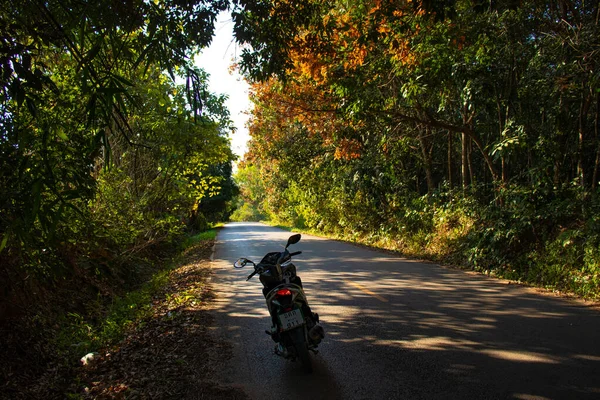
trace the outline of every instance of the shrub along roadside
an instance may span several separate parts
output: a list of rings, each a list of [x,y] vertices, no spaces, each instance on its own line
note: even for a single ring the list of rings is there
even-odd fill
[[[378,229],[370,230],[330,223],[310,227],[303,224],[297,224],[298,218],[273,219],[270,223],[306,232],[399,252],[406,256],[431,260],[546,289],[575,295],[585,299],[600,299],[600,198],[581,197],[577,190],[567,190],[560,192],[553,190],[524,191],[518,188],[507,188],[496,198],[487,201],[463,194],[441,193],[426,195],[404,203],[405,208],[388,221],[381,221]]]
[[[175,268],[170,271],[168,281],[152,298],[152,314],[137,323],[134,329],[128,329],[123,340],[110,347],[101,349],[93,362],[77,370],[77,377],[66,393],[72,398],[128,398],[184,399],[195,398],[245,400],[247,396],[239,389],[221,385],[222,377],[217,374],[219,365],[230,356],[229,346],[213,333],[214,323],[210,300],[213,296],[209,280],[211,269],[207,261],[211,252],[212,240],[204,240],[186,250]]]
[[[138,289],[128,292],[122,296],[116,296],[106,310],[100,315],[91,315],[83,316],[76,313],[68,313],[60,324],[62,327],[54,344],[58,352],[65,354],[73,353],[74,346],[77,354],[92,352],[109,345],[121,339],[126,331],[147,317],[152,314],[152,302],[154,298],[169,282],[172,269],[179,265],[181,254],[175,260],[171,262],[163,269],[154,274],[151,278]],[[194,247],[211,247],[216,237],[216,229],[211,229],[186,238],[182,246],[182,254]],[[98,323],[89,323],[95,319]]]
[[[82,287],[78,291],[80,297],[77,301],[83,305],[83,311],[68,310],[61,304],[51,313],[40,313],[17,322],[21,325],[12,327],[13,335],[5,335],[9,330],[3,329],[2,339],[16,347],[17,354],[6,354],[2,354],[3,373],[6,384],[0,398],[40,398],[51,392],[58,398],[63,398],[65,389],[72,383],[73,375],[81,357],[111,346],[121,340],[127,332],[143,327],[146,322],[152,320],[156,302],[164,301],[166,295],[164,288],[173,282],[172,271],[193,253],[195,258],[208,259],[217,231],[213,229],[193,236],[188,236],[177,255],[169,261],[165,259],[149,280],[134,290],[114,296],[110,302],[102,301],[99,296],[93,297]],[[176,301],[180,304],[193,299],[171,294],[168,300]],[[53,304],[47,304],[46,308],[51,309]]]

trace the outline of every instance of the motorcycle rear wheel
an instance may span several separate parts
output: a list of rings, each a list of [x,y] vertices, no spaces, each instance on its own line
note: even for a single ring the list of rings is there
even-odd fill
[[[294,346],[296,353],[302,364],[305,373],[312,373],[313,371],[312,364],[308,348],[306,342],[304,331],[304,327],[300,327],[292,331],[291,334]]]

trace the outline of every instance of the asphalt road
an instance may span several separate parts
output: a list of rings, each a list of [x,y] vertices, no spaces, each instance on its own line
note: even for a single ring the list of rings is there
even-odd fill
[[[252,268],[234,269],[232,265],[238,257],[246,257],[258,262],[268,251],[282,251],[290,232],[254,223],[229,224],[219,232],[213,265],[216,296],[215,313],[218,331],[233,347],[233,357],[226,361],[222,373],[224,383],[240,386],[254,399],[600,399],[600,311],[577,302],[539,293],[534,290],[479,275],[419,262],[305,234],[299,243],[290,247],[291,251],[303,250],[303,254],[294,259],[312,309],[320,314],[326,334],[318,355],[312,355],[314,371],[311,375],[304,374],[299,363],[292,363],[273,354],[273,341],[263,332],[270,325],[259,279],[245,280]]]

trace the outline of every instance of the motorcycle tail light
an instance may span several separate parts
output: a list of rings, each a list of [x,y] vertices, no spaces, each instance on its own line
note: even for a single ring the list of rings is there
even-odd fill
[[[289,296],[292,296],[292,292],[288,289],[281,289],[276,292],[276,296],[277,298]]]

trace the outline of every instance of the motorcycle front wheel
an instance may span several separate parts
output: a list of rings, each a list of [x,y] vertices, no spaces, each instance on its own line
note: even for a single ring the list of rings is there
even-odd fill
[[[297,328],[290,332],[291,336],[297,356],[300,360],[302,364],[305,373],[312,373],[313,370],[308,348],[306,343],[305,332],[305,327],[304,326]]]

